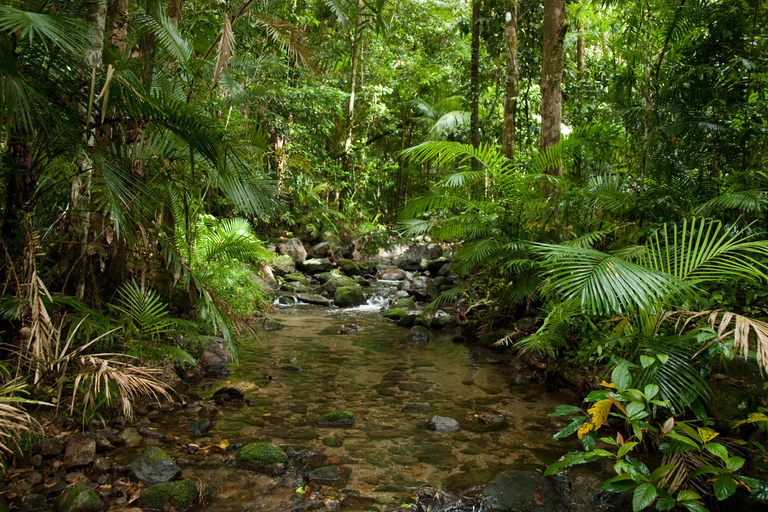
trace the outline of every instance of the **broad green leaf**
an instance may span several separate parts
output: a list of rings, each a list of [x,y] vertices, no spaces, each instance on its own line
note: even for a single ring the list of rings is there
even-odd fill
[[[669,359],[669,355],[665,354],[657,354],[656,356],[659,361],[663,364],[665,364],[667,363]]]
[[[640,357],[640,361],[643,368],[647,368],[652,365],[656,362],[656,359],[650,356],[645,355],[641,355]]]
[[[645,386],[644,390],[644,394],[645,394],[647,399],[650,400],[652,399],[658,394],[659,390],[659,386],[655,384],[649,384]]]
[[[730,475],[718,475],[713,482],[713,487],[717,500],[721,501],[726,499],[735,493],[736,489],[736,483]]]
[[[722,444],[718,443],[706,443],[702,447],[714,455],[720,458],[725,462],[729,461],[729,456],[726,448]]]
[[[639,412],[644,412],[645,408],[645,404],[638,402],[634,401],[626,406],[627,415],[631,418],[636,418]]]
[[[709,512],[709,510],[705,507],[695,502],[691,502],[687,501],[681,503],[685,508],[692,512]]]
[[[659,467],[655,469],[652,473],[650,477],[650,482],[654,482],[665,476],[668,472],[672,470],[675,466],[671,464],[667,464]]]
[[[558,405],[553,413],[548,415],[553,417],[560,416],[566,416],[571,415],[577,413],[581,413],[583,412],[581,408],[576,406],[566,405]]]
[[[619,448],[617,456],[622,457],[632,450],[635,446],[639,444],[638,442],[628,442],[623,445]]]
[[[698,500],[702,497],[696,492],[692,490],[681,490],[677,496],[677,501],[683,501]]]
[[[738,471],[744,464],[746,462],[743,458],[734,456],[729,458],[726,463],[726,468],[732,472]]]
[[[619,391],[626,389],[630,386],[631,378],[629,371],[626,364],[618,364],[614,369],[612,373],[612,381],[616,386]]]
[[[689,475],[689,479],[695,478],[697,476],[705,474],[722,474],[727,472],[727,470],[720,468],[712,466],[701,466]]]
[[[656,503],[656,509],[664,511],[665,510],[671,510],[676,504],[675,499],[671,497],[660,497]]]
[[[557,441],[571,435],[578,430],[582,423],[584,422],[584,418],[574,418],[567,426],[560,431],[553,435],[552,440]]]
[[[637,512],[646,508],[654,501],[657,495],[657,489],[651,484],[647,483],[643,483],[636,488],[633,494],[632,504],[633,506],[633,512]]]

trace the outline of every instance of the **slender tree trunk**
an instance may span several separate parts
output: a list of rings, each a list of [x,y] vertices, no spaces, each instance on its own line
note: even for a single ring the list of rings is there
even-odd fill
[[[541,132],[540,151],[544,151],[549,147],[554,146],[560,139],[560,132],[562,108],[562,93],[561,86],[564,64],[564,40],[568,25],[565,15],[565,0],[544,0],[544,19],[543,28],[544,32],[541,83]],[[548,170],[548,174],[562,175],[562,165],[554,164]]]
[[[472,8],[471,31],[471,49],[470,72],[470,143],[476,149],[480,143],[479,96],[479,56],[480,34],[480,12],[482,0],[474,0]],[[473,171],[479,170],[479,162],[475,159],[471,159],[471,167]]]
[[[79,300],[83,299],[85,292],[85,283],[88,272],[88,245],[91,228],[91,180],[93,172],[93,166],[88,150],[82,150],[78,156],[70,193],[70,237],[75,243],[71,250],[69,290]],[[85,112],[85,128],[83,140],[87,148],[93,147],[95,142],[92,125],[92,111],[95,97],[96,73],[102,64],[103,47],[107,13],[107,0],[99,0],[90,4],[88,13],[90,46],[84,51],[84,64],[91,72],[88,106]]]
[[[357,80],[358,72],[359,50],[361,38],[362,11],[364,7],[364,1],[360,0],[357,6],[356,11],[352,50],[352,68],[350,84],[350,94],[347,111],[347,118],[346,133],[344,145],[344,155],[347,156],[353,141],[353,119]]]
[[[583,32],[584,30],[584,26],[583,21],[579,20],[578,27],[577,50],[577,72],[579,80],[583,79],[584,69],[585,69],[584,40]]]
[[[111,4],[109,12],[110,43],[116,46],[121,54],[124,53],[126,45],[128,21],[128,0],[116,0]]]
[[[506,17],[505,32],[506,54],[505,96],[502,143],[502,154],[511,160],[514,156],[516,132],[516,113],[517,105],[519,68],[518,63],[518,41],[517,36],[518,0],[508,0],[506,4]]]

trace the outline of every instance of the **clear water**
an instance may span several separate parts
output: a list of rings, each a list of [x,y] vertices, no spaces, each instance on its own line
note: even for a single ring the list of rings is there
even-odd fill
[[[420,486],[427,485],[458,492],[486,483],[505,470],[542,468],[558,459],[570,447],[549,439],[563,424],[561,419],[547,417],[557,404],[576,402],[571,392],[547,390],[543,385],[529,382],[530,370],[511,356],[473,346],[453,343],[449,333],[434,335],[427,345],[413,345],[406,340],[408,330],[383,321],[373,305],[349,311],[302,305],[278,309],[273,317],[286,325],[284,329],[241,340],[239,360],[230,377],[188,391],[208,397],[218,388],[232,384],[246,391],[246,398],[257,404],[225,411],[207,438],[189,439],[180,426],[176,436],[204,447],[228,440],[232,443],[269,441],[298,450],[313,450],[319,453],[305,463],[315,466],[337,465],[346,476],[337,486],[310,485],[304,494],[295,491],[305,483],[298,468],[277,479],[233,467],[227,454],[182,456],[185,474],[210,484],[216,498],[206,510],[221,511],[292,510],[307,500],[315,500],[318,506],[334,507],[337,499],[345,510],[396,510]],[[323,428],[316,425],[317,417],[334,410],[352,410],[357,420],[352,428]],[[455,433],[439,434],[426,429],[426,423],[434,414],[458,419],[463,428]],[[504,415],[507,422],[495,431],[479,423],[475,416],[490,409]],[[353,335],[337,335],[340,326],[353,321],[365,329]]]

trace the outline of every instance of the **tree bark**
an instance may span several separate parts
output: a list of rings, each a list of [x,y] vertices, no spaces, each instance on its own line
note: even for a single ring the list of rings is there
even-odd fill
[[[580,20],[578,26],[577,51],[577,72],[579,80],[583,79],[583,75],[585,67],[584,42],[584,35],[583,37],[584,26],[583,21]]]
[[[502,154],[509,159],[513,158],[515,149],[516,127],[516,113],[518,90],[518,79],[519,75],[518,54],[517,24],[518,18],[518,0],[508,0],[506,4],[506,15],[505,32],[506,54],[505,95],[502,143]]]
[[[354,34],[353,34],[352,57],[351,61],[352,69],[350,83],[350,95],[348,104],[346,133],[344,147],[345,162],[353,141],[353,119],[356,90],[358,64],[359,58],[359,50],[361,39],[362,11],[364,7],[364,0],[359,0],[356,10]]]
[[[480,16],[481,0],[474,0],[472,8],[471,31],[471,49],[470,72],[470,143],[476,149],[479,145],[480,141],[479,132],[480,128],[479,115],[479,72]],[[471,159],[471,167],[473,171],[479,170],[479,162],[475,159]]]
[[[562,93],[561,86],[564,64],[564,41],[568,26],[565,14],[565,0],[544,0],[544,18],[543,29],[544,33],[541,84],[541,132],[540,151],[544,151],[559,142],[562,110]],[[553,163],[547,171],[550,175],[562,175],[562,165]]]

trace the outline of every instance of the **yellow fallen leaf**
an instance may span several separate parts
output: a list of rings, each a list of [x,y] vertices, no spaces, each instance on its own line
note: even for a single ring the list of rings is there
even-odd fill
[[[612,383],[606,382],[608,381],[603,380],[600,384],[600,386],[608,387],[609,388],[616,389],[616,386]]]

